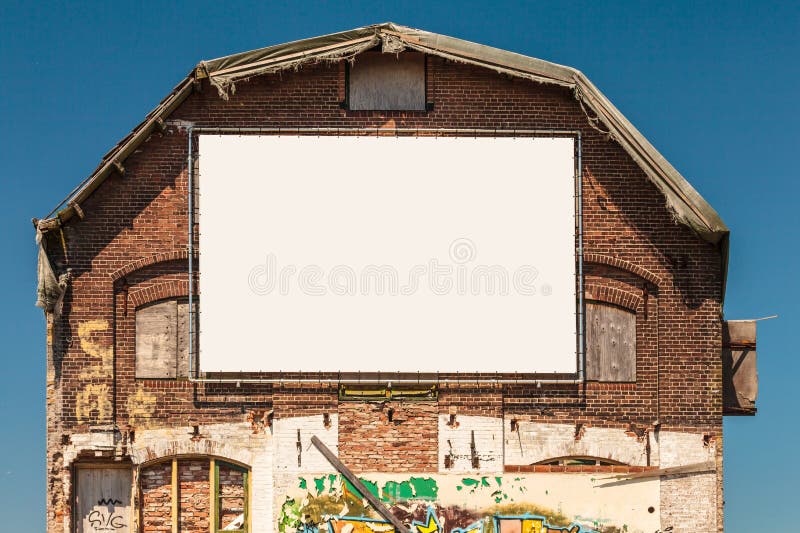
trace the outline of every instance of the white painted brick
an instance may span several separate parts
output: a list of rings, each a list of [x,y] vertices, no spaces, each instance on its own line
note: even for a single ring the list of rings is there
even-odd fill
[[[528,465],[551,458],[566,456],[591,456],[609,459],[631,465],[647,466],[646,439],[639,439],[635,436],[631,436],[621,429],[610,428],[584,427],[582,436],[576,440],[576,426],[571,424],[559,424],[519,421],[517,431],[510,431],[510,419],[506,417],[504,439],[505,463],[509,465]],[[651,449],[651,465],[657,456]],[[651,447],[655,444],[651,438]]]
[[[672,526],[674,533],[689,532],[717,532],[717,475],[714,471],[708,473],[693,473],[674,476],[662,477],[660,492],[662,529]],[[662,431],[659,435],[660,449],[660,467],[671,467],[715,460],[716,448],[713,442],[704,445],[703,434]]]
[[[297,472],[334,473],[337,472],[328,461],[311,443],[311,437],[315,435],[334,453],[338,455],[338,414],[330,414],[330,427],[325,427],[322,415],[287,418],[274,420],[273,425],[275,472]],[[298,457],[297,438],[298,430],[300,431],[301,451],[301,465],[298,467]]]
[[[449,424],[450,416],[446,414],[440,414],[438,424],[439,432],[439,471],[445,473],[503,473],[503,419],[496,417],[472,416],[457,415],[453,425]],[[479,463],[479,469],[473,468],[472,463],[471,445],[473,433],[475,441],[475,447]],[[445,457],[451,453],[454,459],[452,468],[445,468]]]

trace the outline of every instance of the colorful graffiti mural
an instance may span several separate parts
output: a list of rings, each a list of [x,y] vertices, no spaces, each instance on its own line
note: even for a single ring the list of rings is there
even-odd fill
[[[382,501],[397,518],[409,525],[410,533],[623,533],[652,532],[658,528],[657,519],[648,508],[649,500],[625,507],[628,516],[601,500],[628,497],[633,493],[630,488],[611,487],[592,505],[574,506],[568,511],[551,492],[550,487],[567,497],[580,497],[586,493],[585,489],[570,490],[569,483],[592,486],[595,492],[603,490],[601,481],[583,475],[580,479],[535,477],[488,476],[484,477],[433,476],[413,476],[392,480],[387,474],[360,478],[367,490]],[[296,486],[290,488],[279,512],[278,529],[281,533],[395,533],[395,526],[380,517],[348,481],[335,474],[298,478]],[[653,496],[652,486],[646,485],[642,494],[647,498]],[[596,517],[574,510],[599,509]],[[618,516],[603,516],[603,509]]]

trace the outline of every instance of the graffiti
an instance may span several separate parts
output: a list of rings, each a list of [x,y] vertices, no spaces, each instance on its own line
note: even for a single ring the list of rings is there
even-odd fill
[[[493,516],[494,528],[497,533],[545,533],[552,532],[575,533],[594,533],[595,529],[585,529],[582,525],[576,524],[571,524],[568,526],[562,526],[552,525],[548,523],[546,518],[542,516],[532,515],[524,515],[520,516]]]
[[[453,528],[451,533],[483,533],[483,527],[484,521],[479,521],[465,528]]]
[[[438,519],[432,507],[429,507],[427,516],[426,523],[415,522],[417,521],[412,522],[412,532],[415,528],[418,533],[439,533],[441,529]]]
[[[281,508],[277,521],[278,529],[281,533],[287,533],[290,531],[295,530],[300,531],[303,524],[301,517],[300,506],[298,506],[293,498],[287,497]]]
[[[107,513],[102,511],[96,510],[93,511],[88,515],[87,520],[93,529],[98,532],[105,531],[115,531],[128,526],[124,523],[122,515],[115,514],[113,510]]]
[[[441,475],[397,477],[390,474],[373,474],[360,478],[366,489],[387,506],[390,512],[402,522],[408,524],[412,533],[637,533],[654,531],[660,526],[658,515],[647,511],[650,503],[657,500],[659,492],[658,482],[602,488],[602,482],[591,476],[575,476],[552,474],[548,476],[467,476]],[[289,488],[278,519],[277,528],[281,533],[394,533],[394,526],[382,518],[347,480],[334,473],[314,476],[299,476],[295,485]],[[623,506],[617,505],[621,501],[633,502]]]
[[[395,533],[395,529],[393,525],[385,521],[367,518],[353,517],[334,517],[326,523],[326,527],[321,528],[321,533]]]
[[[132,472],[131,468],[115,467],[78,467],[76,474],[76,479],[74,499],[75,503],[74,511],[76,518],[75,533],[96,533],[103,532],[126,533],[130,531],[131,509],[130,501],[132,481]]]
[[[587,529],[579,524],[571,524],[567,526],[550,525],[545,517],[534,515],[523,515],[521,516],[495,516],[490,519],[496,533],[596,533],[595,529]],[[389,523],[383,520],[358,517],[337,517],[331,517],[323,527],[309,527],[305,525],[297,530],[302,533],[383,533],[394,532],[394,527]],[[426,519],[422,521],[412,521],[410,529],[411,533],[484,533],[484,525],[487,520],[479,520],[463,528],[455,527],[448,532],[442,526],[436,512],[433,507],[429,507],[427,512]]]

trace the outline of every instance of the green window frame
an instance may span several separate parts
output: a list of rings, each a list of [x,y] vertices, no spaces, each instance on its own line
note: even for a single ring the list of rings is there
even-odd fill
[[[216,459],[214,462],[213,477],[214,495],[214,517],[213,532],[228,532],[247,533],[249,521],[249,469],[235,464]],[[241,511],[244,514],[242,527],[238,529],[229,529],[220,527],[223,508],[223,501],[226,497],[220,492],[220,467],[228,468],[242,473],[243,479],[243,503]]]

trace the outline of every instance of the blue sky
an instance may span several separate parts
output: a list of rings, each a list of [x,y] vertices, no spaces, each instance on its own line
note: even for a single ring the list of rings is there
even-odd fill
[[[800,260],[796,229],[800,225],[798,165],[794,156],[800,147],[797,89],[800,84],[800,7],[790,2],[661,2],[650,5],[620,2],[385,2],[207,2],[108,2],[101,4],[0,1],[0,118],[0,246],[4,259],[0,264],[0,339],[6,376],[0,391],[0,507],[4,530],[44,531],[45,485],[44,452],[44,319],[35,306],[35,250],[31,217],[41,217],[95,167],[102,155],[144,117],[199,60],[388,20],[503,48],[581,69],[691,182],[720,213],[732,231],[730,271],[726,307],[727,318],[750,318],[779,313],[781,318],[759,324],[760,413],[754,418],[730,418],[725,421],[726,526],[732,532],[778,527],[796,504],[796,483],[800,470],[795,450],[800,435],[797,396],[793,390],[800,367],[789,336],[799,318],[797,281],[792,274]]]

